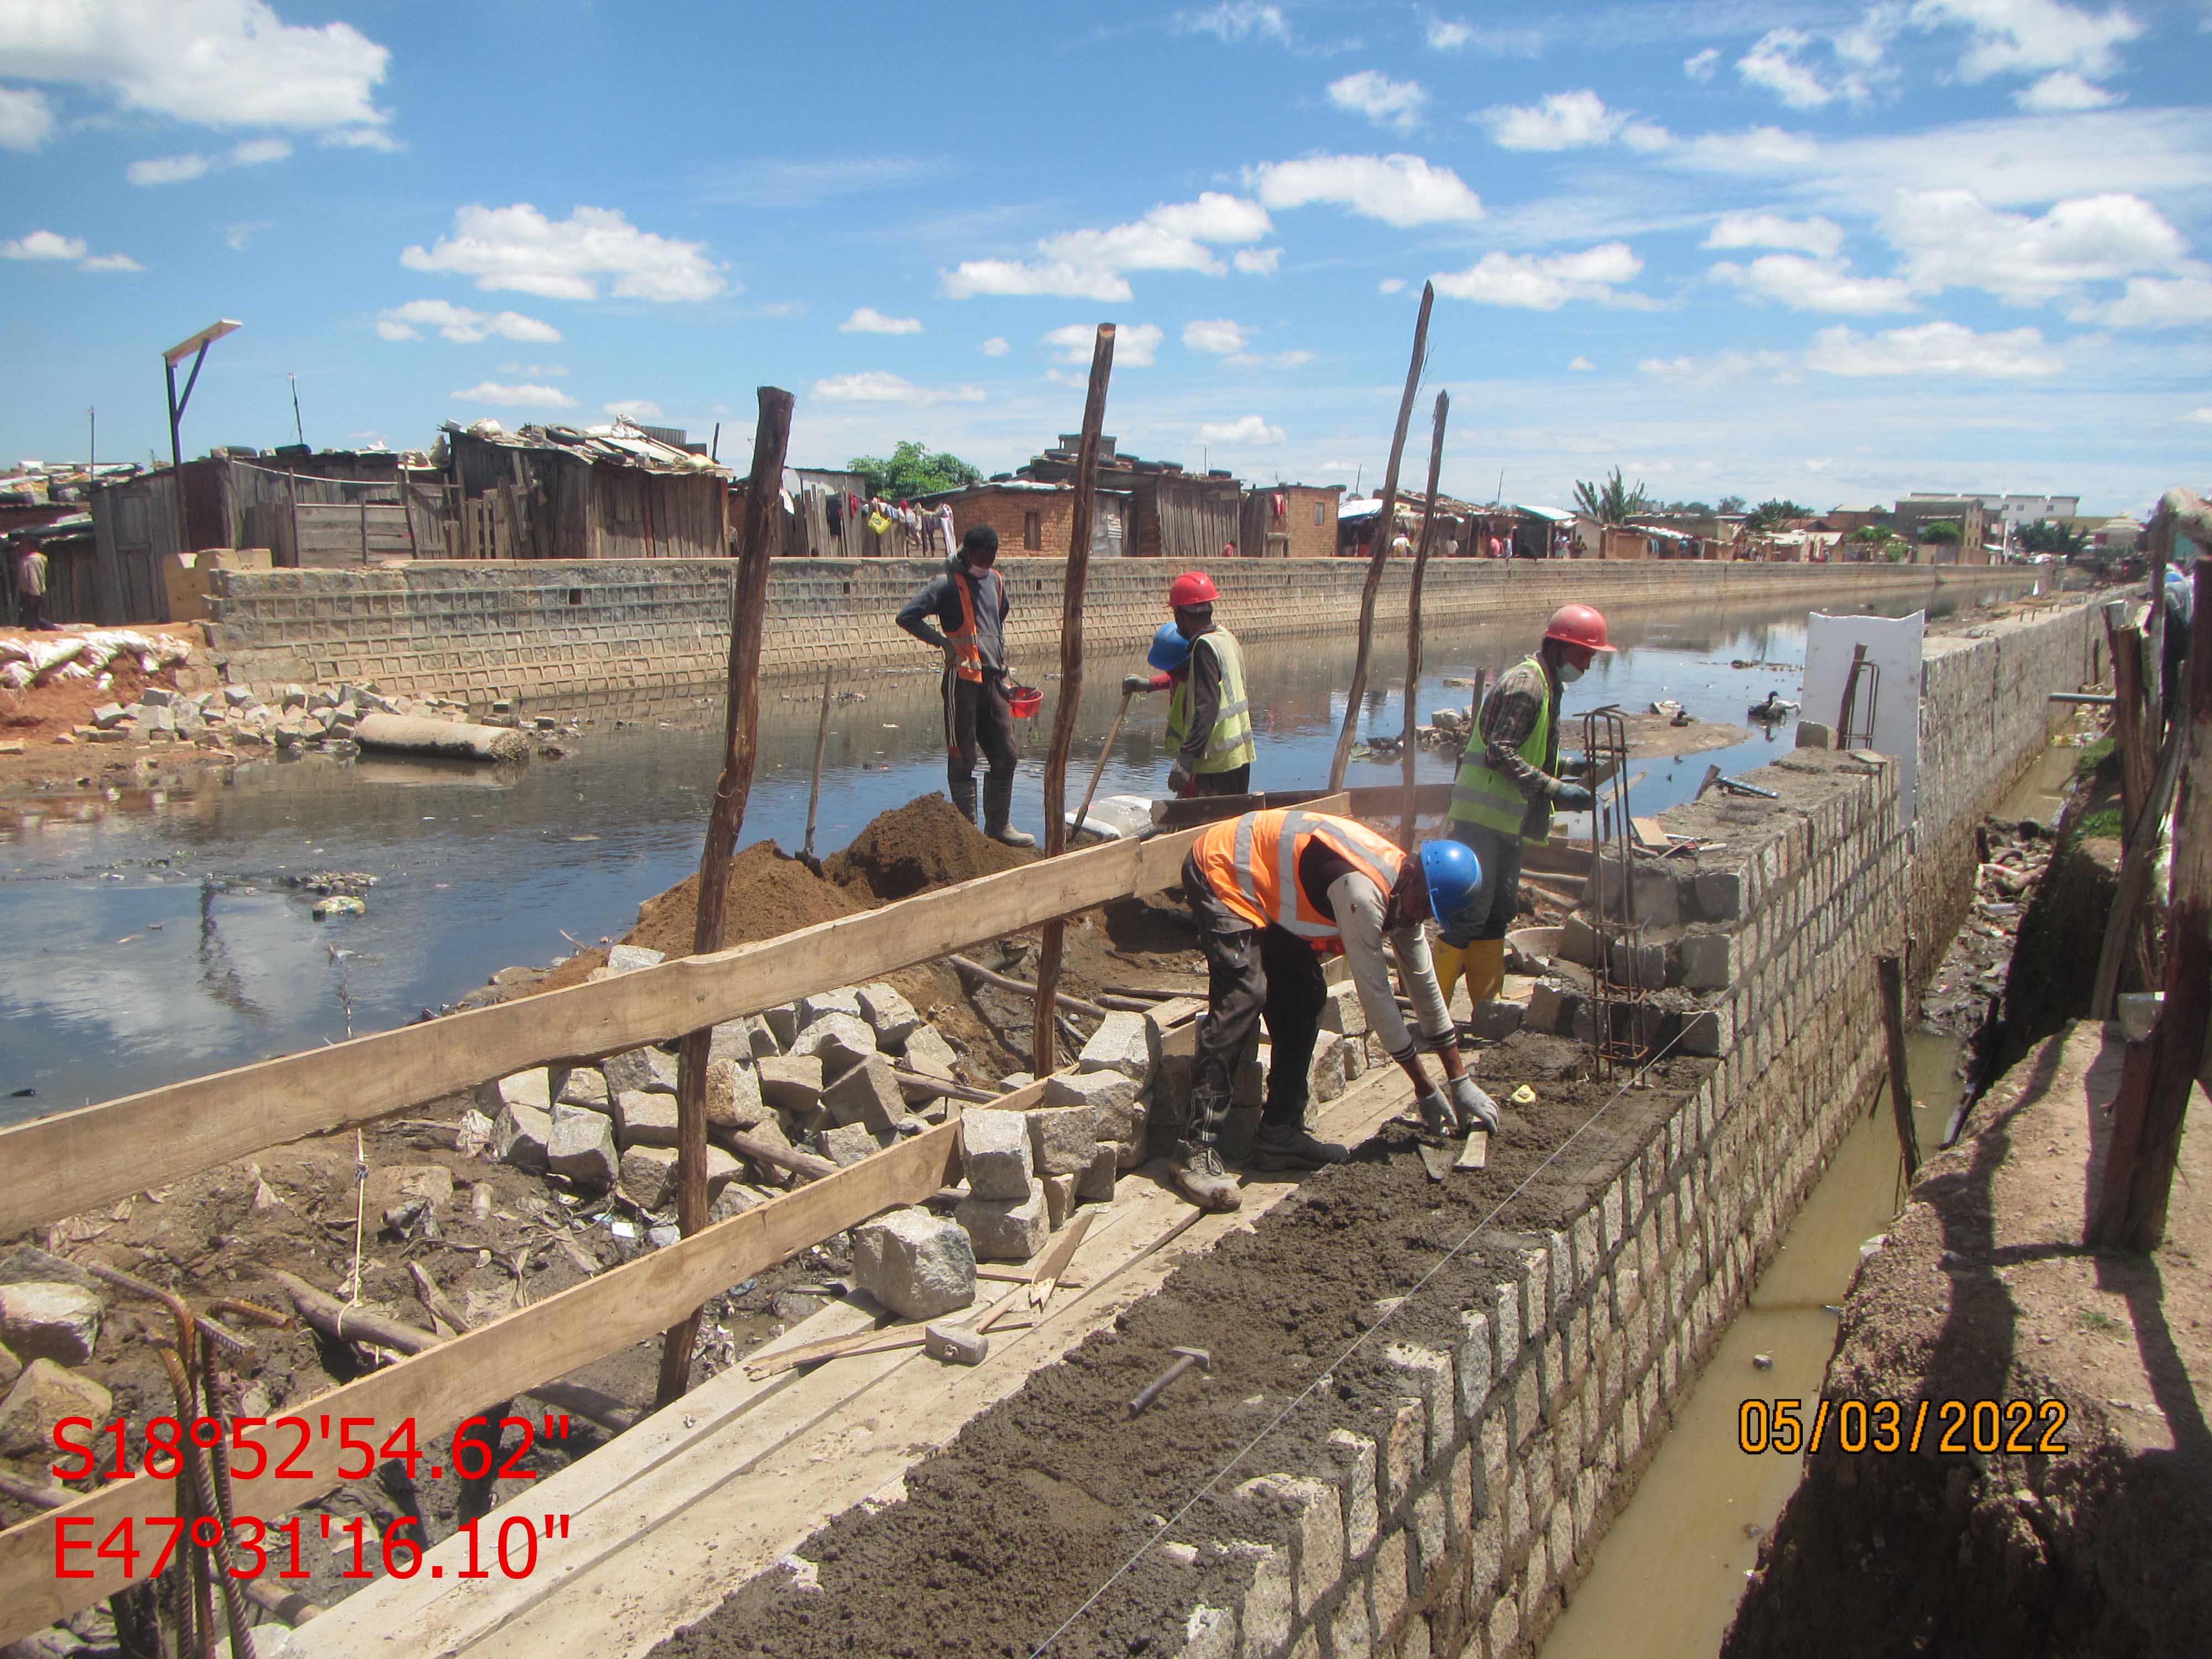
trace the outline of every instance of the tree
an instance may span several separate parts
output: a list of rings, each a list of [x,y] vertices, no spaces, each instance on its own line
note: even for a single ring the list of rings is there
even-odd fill
[[[864,474],[869,495],[902,501],[978,483],[983,478],[981,471],[949,452],[928,453],[921,442],[912,440],[898,441],[889,459],[856,455],[848,464],[848,470]]]
[[[1866,546],[1869,557],[1881,557],[1893,562],[1903,561],[1909,550],[1908,546],[1887,526],[1869,524],[1850,532],[1844,540]]]
[[[2071,556],[2082,551],[2087,544],[2087,534],[2072,532],[2062,523],[2053,520],[2044,520],[2021,526],[2017,535],[2021,550],[2032,553],[2045,553]]]
[[[1616,465],[1609,479],[1601,483],[1578,480],[1575,484],[1574,499],[1577,511],[1604,524],[1625,524],[1632,516],[1652,511],[1652,503],[1641,480],[1632,490],[1625,486],[1621,470]]]
[[[1940,520],[1928,522],[1920,532],[1921,540],[1929,544],[1947,545],[1958,544],[1962,538],[1961,528],[1957,522],[1947,520]]]
[[[1734,515],[1744,513],[1747,507],[1746,499],[1739,495],[1731,495],[1722,497],[1715,510],[1722,515]]]
[[[1770,499],[1762,503],[1747,517],[1745,529],[1754,532],[1763,532],[1773,529],[1787,520],[1812,517],[1808,510],[1789,499]]]

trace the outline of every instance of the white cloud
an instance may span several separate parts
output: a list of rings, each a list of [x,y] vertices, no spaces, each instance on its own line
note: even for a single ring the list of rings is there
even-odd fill
[[[1009,354],[1012,349],[1008,341],[1003,337],[993,337],[983,341],[979,349],[984,355],[994,357],[1001,357]]]
[[[1613,242],[1577,252],[1552,256],[1511,255],[1493,251],[1462,272],[1438,274],[1431,279],[1439,295],[1480,303],[1550,311],[1576,299],[1608,304],[1635,303],[1641,296],[1621,295],[1615,285],[1632,280],[1642,269],[1642,262],[1625,243]]]
[[[34,89],[0,88],[0,148],[25,152],[36,151],[52,132],[55,124],[51,106],[43,94]]]
[[[924,404],[950,402],[981,402],[985,396],[981,389],[967,386],[943,388],[926,388],[915,385],[897,375],[884,371],[866,371],[817,380],[812,387],[813,397],[830,402]]]
[[[1404,290],[1407,285],[1404,278],[1395,277],[1388,277],[1379,281],[1377,286],[1379,292],[1384,295],[1395,295]]]
[[[1440,51],[1459,51],[1471,44],[1476,34],[1476,27],[1464,21],[1448,20],[1433,14],[1425,21],[1425,41],[1431,49]]]
[[[2056,0],[1916,0],[1911,14],[1914,22],[1927,29],[1950,24],[1966,27],[1973,34],[1960,60],[1957,71],[1966,82],[1978,82],[2000,74],[2070,70],[2088,76],[2108,76],[2119,67],[2116,47],[2141,37],[2143,27],[2117,4],[2099,15]]]
[[[550,408],[575,407],[576,400],[557,388],[538,384],[503,384],[488,380],[450,394],[456,401],[500,407]]]
[[[1209,422],[1200,425],[1195,433],[1196,441],[1209,445],[1241,446],[1269,446],[1280,444],[1285,437],[1282,428],[1270,425],[1260,416],[1254,414],[1227,422]]]
[[[1471,222],[1483,216],[1480,198],[1450,168],[1434,166],[1420,156],[1397,153],[1388,156],[1316,155],[1291,161],[1268,163],[1246,169],[1245,177],[1266,207],[1280,210],[1322,202],[1401,228],[1438,222]]]
[[[2192,423],[2212,424],[2212,405],[2192,410],[2187,417]]]
[[[337,128],[320,133],[318,144],[325,148],[362,149],[390,153],[398,152],[406,147],[380,127],[362,125]]]
[[[379,313],[377,329],[383,339],[398,342],[421,338],[421,328],[435,328],[449,341],[465,343],[481,341],[489,336],[525,343],[555,343],[562,337],[557,330],[545,323],[509,310],[489,314],[436,299],[422,299]]]
[[[526,363],[510,362],[500,364],[499,370],[501,374],[542,379],[547,377],[567,377],[571,371],[564,365]]]
[[[2094,322],[2123,328],[2166,328],[2212,322],[2212,280],[2203,276],[2185,276],[2170,280],[2139,277],[2129,279],[2123,295],[2106,303],[2081,305],[2069,313],[2071,321]]]
[[[2057,296],[2081,283],[2166,268],[2180,258],[2187,246],[2179,232],[2146,201],[2131,194],[2111,193],[2060,201],[2039,217],[1996,211],[1967,189],[1901,192],[1883,220],[1885,234],[1899,252],[1914,286],[1929,289],[1952,285],[1982,288],[2014,304],[2035,304]]]
[[[1583,89],[1546,94],[1537,106],[1494,106],[1474,117],[1490,126],[1494,140],[1501,148],[1518,151],[1553,151],[1601,144],[1612,139],[1629,118],[1625,112],[1609,110],[1594,90]]]
[[[409,270],[472,276],[479,290],[518,290],[561,299],[589,300],[597,296],[596,276],[611,275],[613,295],[660,301],[703,301],[727,286],[719,269],[707,256],[704,243],[676,240],[638,229],[617,210],[579,205],[564,221],[551,221],[528,203],[493,209],[472,203],[455,210],[452,232],[428,249],[412,245],[403,251],[399,262]]]
[[[210,171],[212,164],[205,155],[196,153],[135,161],[126,167],[126,178],[133,185],[153,186],[187,181],[204,176]]]
[[[1811,44],[1810,37],[1797,30],[1785,27],[1769,30],[1736,64],[1739,76],[1748,84],[1770,91],[1791,109],[1814,110],[1832,102],[1836,94],[1809,67],[1797,60],[1796,54]]]
[[[1981,335],[1960,324],[1940,321],[1866,337],[1842,325],[1820,331],[1806,355],[1806,366],[1819,374],[1850,377],[1952,376],[1964,378],[2014,380],[2043,378],[2063,374],[2065,362],[2046,346],[2039,331],[2031,327]]]
[[[1431,49],[1441,52],[1458,52],[1472,47],[1493,56],[1540,57],[1545,40],[1540,29],[1486,27],[1431,14],[1425,21],[1425,38]]]
[[[1203,11],[1179,13],[1175,21],[1182,32],[1212,33],[1225,44],[1233,44],[1249,39],[1271,40],[1286,45],[1291,38],[1291,27],[1280,7],[1272,4],[1256,3],[1255,0],[1227,0]]]
[[[1832,257],[1840,248],[1844,232],[1832,221],[1817,216],[1801,221],[1771,213],[1738,210],[1724,213],[1701,246],[1711,250],[1760,246],[1802,252],[1824,258]]]
[[[293,153],[293,146],[288,139],[278,136],[240,141],[232,150],[230,159],[232,165],[242,167],[269,164],[289,159]]]
[[[118,252],[88,258],[82,262],[79,268],[88,272],[100,273],[139,272],[145,267],[130,256]]]
[[[226,246],[234,252],[246,252],[252,238],[262,231],[273,228],[276,222],[273,219],[237,222],[228,227],[224,236]]]
[[[1298,368],[1315,360],[1316,354],[1310,350],[1295,349],[1278,353],[1267,354],[1239,353],[1222,358],[1223,366],[1243,368],[1286,370]]]
[[[635,423],[659,422],[662,415],[661,408],[654,401],[648,399],[624,399],[608,403],[604,405],[605,412]]]
[[[1036,245],[1042,258],[1033,261],[994,259],[966,261],[941,278],[947,295],[963,299],[978,295],[1053,295],[1121,303],[1133,296],[1124,273],[1132,270],[1189,270],[1218,276],[1228,270],[1209,244],[1252,243],[1267,235],[1273,228],[1264,208],[1254,200],[1209,191],[1191,202],[1158,205],[1139,221],[1100,229],[1085,228],[1042,239]]]
[[[82,86],[112,95],[121,108],[214,127],[271,127],[295,131],[380,127],[388,118],[372,100],[385,76],[391,52],[344,22],[313,27],[285,24],[264,0],[76,0],[66,6],[9,0],[0,7],[0,60],[15,78]]]
[[[1754,374],[1778,380],[1798,379],[1794,359],[1788,354],[1772,350],[1750,351],[1727,349],[1704,359],[1684,356],[1667,359],[1648,358],[1639,361],[1638,370],[1645,374],[1699,387],[1710,387],[1727,380]]]
[[[1116,326],[1115,349],[1115,368],[1152,366],[1164,332],[1156,325],[1141,324]],[[1042,337],[1045,343],[1054,348],[1054,360],[1060,362],[1087,367],[1092,360],[1096,335],[1095,325],[1076,324],[1056,329]]]
[[[17,260],[43,261],[76,260],[86,257],[87,245],[82,239],[66,236],[45,229],[39,229],[21,238],[0,243],[0,257]]]
[[[872,307],[864,306],[855,309],[843,324],[839,325],[839,331],[895,335],[918,334],[923,331],[923,325],[918,319],[890,317],[878,312]]]
[[[2069,70],[2056,70],[2014,94],[2014,103],[2025,111],[2040,113],[2075,112],[2107,107],[2121,100],[2118,95]]]
[[[1866,278],[1849,275],[1840,262],[1815,259],[1792,253],[1764,255],[1747,267],[1728,262],[1714,264],[1710,276],[1797,309],[1856,314],[1869,314],[1914,309],[1909,285],[1899,278]]]
[[[1717,48],[1707,47],[1683,60],[1683,70],[1688,77],[1700,83],[1710,82],[1717,69],[1721,55]]]
[[[1232,264],[1237,270],[1245,274],[1271,276],[1277,273],[1282,252],[1280,246],[1263,249],[1240,249],[1232,255]]]
[[[1186,324],[1182,331],[1182,343],[1189,349],[1221,356],[1242,351],[1248,337],[1243,328],[1231,319],[1194,320]]]
[[[1408,132],[1419,125],[1428,94],[1413,81],[1395,81],[1381,70],[1369,70],[1350,74],[1328,85],[1328,100],[1339,109],[1364,115],[1377,125],[1392,127]]]

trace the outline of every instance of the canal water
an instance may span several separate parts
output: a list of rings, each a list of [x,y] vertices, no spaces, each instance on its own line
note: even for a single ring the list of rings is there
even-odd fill
[[[641,902],[695,871],[722,742],[720,697],[531,708],[582,719],[563,759],[499,769],[316,757],[240,764],[229,783],[58,799],[34,810],[0,810],[0,1122],[16,1121],[416,1019],[515,964],[543,965],[629,928]],[[1672,697],[1701,718],[1745,723],[1747,707],[1771,690],[1795,696],[1805,639],[1804,611],[1712,611],[1626,619],[1613,633],[1620,647],[1570,690],[1566,714],[1613,702],[1633,713]],[[839,848],[878,812],[944,786],[941,722],[933,672],[859,678],[832,709],[816,848]],[[1255,643],[1246,651],[1262,788],[1308,787],[1325,780],[1344,706],[1351,643],[1310,637]],[[764,689],[760,765],[741,839],[802,843],[818,690],[774,683]],[[1532,647],[1534,630],[1523,624],[1432,632],[1415,704],[1423,720],[1469,696],[1446,681],[1506,666]],[[1743,744],[1680,760],[1641,763],[1636,808],[1652,812],[1691,797],[1709,763],[1745,771],[1793,742],[1791,726],[1753,726]],[[1135,704],[1107,763],[1099,793],[1159,793],[1169,767],[1158,698]],[[1069,799],[1079,798],[1134,661],[1094,661],[1082,703]],[[286,878],[330,870],[374,875],[365,917],[319,923]],[[1402,647],[1378,649],[1361,729],[1395,736],[1402,721]],[[1015,823],[1041,834],[1041,770],[1051,708],[1023,726]],[[1395,759],[1352,763],[1352,785],[1395,783]],[[1449,778],[1452,760],[1425,750],[1416,770],[1423,781]]]

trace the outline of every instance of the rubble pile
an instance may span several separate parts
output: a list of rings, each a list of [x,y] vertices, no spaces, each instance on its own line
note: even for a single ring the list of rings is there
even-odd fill
[[[26,1244],[0,1261],[0,1458],[35,1459],[52,1453],[55,1426],[66,1417],[82,1417],[103,1424],[114,1416],[113,1400],[106,1387],[78,1370],[92,1359],[106,1314],[106,1298],[97,1278],[64,1259]]]

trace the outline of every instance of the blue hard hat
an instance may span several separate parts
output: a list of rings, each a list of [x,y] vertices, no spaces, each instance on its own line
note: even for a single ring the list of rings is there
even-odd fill
[[[1425,842],[1419,848],[1420,865],[1428,889],[1431,911],[1438,923],[1447,926],[1475,896],[1482,883],[1482,873],[1478,857],[1470,847],[1456,840],[1444,839]]]
[[[1161,626],[1156,634],[1147,653],[1148,665],[1157,672],[1171,672],[1181,668],[1187,663],[1192,650],[1191,641],[1171,623]]]

